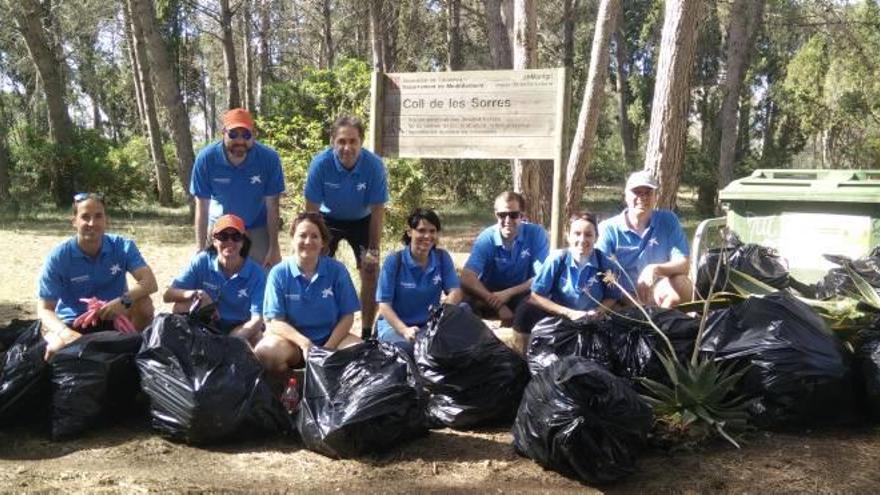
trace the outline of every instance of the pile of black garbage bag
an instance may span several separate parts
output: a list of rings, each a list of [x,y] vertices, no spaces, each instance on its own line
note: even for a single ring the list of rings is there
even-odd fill
[[[72,437],[83,433],[100,424],[126,416],[137,408],[136,397],[139,387],[138,374],[134,364],[134,357],[141,344],[141,335],[125,335],[115,332],[98,332],[87,334],[59,351],[47,363],[44,358],[47,344],[41,335],[41,322],[16,320],[6,328],[0,330],[5,350],[2,356],[2,370],[0,374],[0,427],[30,421],[42,422],[48,419],[53,438],[59,439]]]
[[[847,268],[855,272],[878,292],[880,292],[880,245],[866,256],[853,260],[845,256],[824,254],[826,259],[839,266],[831,269],[816,285],[816,298],[824,300],[831,299],[838,296],[860,298],[859,293]]]
[[[478,425],[509,420],[515,415],[529,376],[525,361],[496,337],[480,318],[470,311],[459,306],[444,304],[433,313],[426,330],[416,338],[414,353],[419,372],[429,396],[427,410],[428,417],[434,424],[458,428],[470,428]]]
[[[783,289],[789,287],[791,281],[787,261],[771,248],[752,243],[744,244],[733,231],[728,231],[725,236],[722,247],[710,249],[700,258],[695,286],[698,297],[707,298],[710,294],[729,290],[729,270],[733,269],[751,276],[777,289]]]
[[[297,426],[303,441],[307,448],[331,457],[352,457],[371,452],[382,452],[403,441],[419,437],[428,431],[425,413],[426,397],[412,360],[399,347],[370,340],[350,347],[333,351],[320,348],[312,348],[308,354],[305,379]]]

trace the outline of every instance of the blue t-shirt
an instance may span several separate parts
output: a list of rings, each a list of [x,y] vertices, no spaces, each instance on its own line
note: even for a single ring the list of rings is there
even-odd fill
[[[421,325],[428,320],[430,307],[439,305],[441,294],[459,288],[460,284],[452,258],[447,251],[433,248],[429,254],[427,265],[424,269],[415,261],[408,246],[400,251],[386,257],[379,275],[376,296],[376,302],[390,303],[392,308],[401,320],[408,325]]]
[[[370,206],[387,203],[389,196],[386,170],[379,156],[362,148],[354,167],[350,170],[345,169],[332,148],[328,148],[314,157],[310,165],[304,191],[307,200],[320,206],[320,211],[329,217],[338,220],[361,220],[371,213]]]
[[[214,223],[216,219],[225,214],[234,214],[242,218],[247,229],[266,226],[266,209],[265,198],[279,195],[285,190],[284,179],[279,155],[269,147],[256,142],[248,152],[244,161],[238,166],[231,165],[226,156],[223,142],[220,141],[204,147],[196,158],[191,178],[190,193],[199,198],[210,198],[209,224]]]
[[[549,250],[547,233],[542,226],[525,222],[520,224],[518,231],[513,243],[509,249],[505,247],[498,226],[491,226],[483,230],[476,239],[465,267],[476,274],[488,290],[495,291],[506,289],[524,282],[535,275],[547,256]]]
[[[598,307],[600,302],[605,299],[619,299],[621,294],[615,287],[607,284],[603,280],[604,272],[610,269],[615,272],[610,262],[601,251],[594,249],[583,266],[579,267],[577,262],[567,249],[559,249],[551,253],[532,283],[532,291],[568,308],[584,311]]]
[[[193,257],[188,267],[171,284],[172,288],[188,290],[204,290],[217,305],[222,328],[231,327],[254,316],[261,316],[266,280],[264,269],[250,258],[246,258],[243,265],[237,273],[228,278],[219,264],[216,254],[203,251]]]
[[[286,259],[271,269],[267,279],[263,310],[266,319],[283,319],[318,346],[324,345],[331,335],[332,331],[343,316],[354,313],[361,308],[353,283],[345,266],[338,261],[322,255],[318,262],[316,272],[309,281],[301,273],[294,259]]]
[[[600,223],[599,228],[599,236],[595,247],[609,256],[614,256],[626,273],[621,279],[621,285],[629,291],[634,290],[634,286],[642,270],[649,264],[665,263],[671,260],[684,258],[689,255],[689,248],[687,239],[677,216],[669,210],[653,210],[647,229],[641,235],[630,229],[626,222],[625,211]]]
[[[147,265],[133,241],[113,234],[104,234],[101,250],[95,258],[91,258],[80,249],[75,236],[55,247],[48,256],[38,280],[38,298],[50,301],[57,301],[55,311],[59,318],[69,325],[80,315],[87,311],[87,305],[79,299],[94,297],[106,301],[119,297],[127,291],[126,273],[130,273]]]

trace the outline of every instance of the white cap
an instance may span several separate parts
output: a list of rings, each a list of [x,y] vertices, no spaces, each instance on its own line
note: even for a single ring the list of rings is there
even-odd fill
[[[639,171],[632,173],[626,182],[626,190],[629,191],[641,187],[648,187],[652,189],[656,189],[660,186],[657,181],[651,173],[645,170]]]

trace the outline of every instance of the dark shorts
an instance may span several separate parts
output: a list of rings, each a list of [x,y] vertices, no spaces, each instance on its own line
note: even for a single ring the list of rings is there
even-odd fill
[[[530,334],[533,328],[538,322],[546,317],[553,315],[530,302],[526,302],[518,307],[515,312],[513,326],[514,332],[525,334]]]
[[[370,235],[369,231],[371,215],[358,220],[337,220],[324,215],[324,219],[330,233],[330,242],[328,248],[328,256],[334,257],[339,245],[340,241],[344,239],[351,246],[356,260],[357,268],[360,269],[362,264],[362,258],[369,248],[370,242]]]
[[[484,301],[472,293],[466,291],[464,302],[468,303],[474,313],[484,319],[498,319],[497,312]],[[513,297],[506,304],[509,309],[515,313],[520,306],[527,300],[532,291],[526,291]]]

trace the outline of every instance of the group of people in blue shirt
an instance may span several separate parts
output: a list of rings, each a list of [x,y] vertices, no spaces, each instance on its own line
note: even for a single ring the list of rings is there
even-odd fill
[[[196,159],[190,189],[195,199],[196,254],[163,293],[173,312],[187,312],[195,305],[216,304],[215,326],[221,332],[250,341],[256,355],[271,374],[281,379],[303,363],[312,345],[334,349],[349,346],[373,335],[412,353],[415,338],[428,322],[430,309],[442,302],[465,305],[485,318],[496,318],[515,329],[517,350],[523,351],[534,323],[549,315],[574,319],[593,317],[622,303],[637,301],[669,307],[692,298],[687,272],[688,244],[678,219],[672,212],[654,209],[658,184],[650,174],[639,171],[628,178],[625,194],[627,209],[598,225],[594,215],[584,212],[570,217],[566,248],[550,252],[547,233],[542,226],[525,221],[525,199],[516,192],[502,192],[494,202],[495,223],[480,233],[459,276],[450,253],[438,247],[441,222],[435,211],[418,207],[408,216],[401,249],[386,256],[380,270],[380,243],[389,183],[381,158],[362,148],[364,129],[358,118],[338,118],[331,131],[331,146],[312,159],[304,190],[306,210],[293,218],[290,227],[292,255],[282,260],[278,239],[280,225],[279,196],[285,189],[278,153],[256,141],[253,119],[245,109],[233,109],[224,115],[223,139],[203,149]],[[73,199],[73,225],[77,234],[51,251],[40,275],[38,313],[47,343],[47,357],[91,329],[110,330],[118,316],[126,316],[139,331],[151,322],[154,310],[149,296],[159,289],[154,275],[133,241],[106,232],[108,219],[102,195],[84,192]],[[332,257],[343,239],[353,248],[361,281],[360,296],[345,266]],[[87,310],[89,297],[101,300],[97,326],[83,329],[73,324]],[[357,311],[361,311],[361,338],[351,332]],[[125,274],[130,273],[136,282],[128,287]]]

